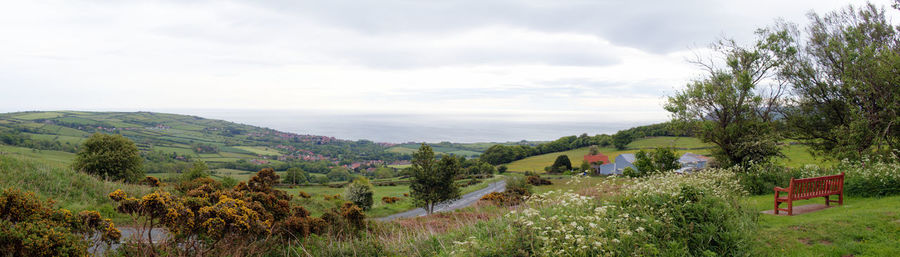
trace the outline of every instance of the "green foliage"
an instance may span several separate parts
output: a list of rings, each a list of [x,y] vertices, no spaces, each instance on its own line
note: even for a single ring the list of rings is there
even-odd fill
[[[550,171],[554,173],[559,173],[572,170],[572,165],[570,160],[567,155],[561,155],[556,158],[554,162],[550,167]]]
[[[353,178],[352,177],[352,176],[346,168],[342,167],[335,167],[331,169],[331,171],[327,174],[327,178],[331,181],[347,181]]]
[[[629,177],[638,177],[642,175],[642,174],[637,172],[636,170],[631,167],[625,167],[623,170],[623,175]]]
[[[85,256],[89,255],[88,246],[93,244],[117,242],[122,235],[110,219],[104,219],[97,211],[83,211],[75,215],[65,209],[58,209],[54,207],[52,202],[39,199],[34,193],[7,188],[0,195],[0,250],[4,255],[15,256]]]
[[[704,68],[707,74],[700,78],[689,83],[686,88],[669,97],[664,108],[671,113],[675,124],[690,130],[696,130],[699,138],[716,146],[713,150],[713,155],[719,163],[725,166],[740,165],[753,161],[757,163],[766,162],[781,155],[776,143],[779,136],[775,129],[775,121],[776,110],[782,106],[785,85],[765,80],[779,64],[778,58],[773,54],[765,50],[767,42],[761,38],[753,47],[743,47],[731,40],[723,40],[712,46],[721,56],[724,67],[719,67],[712,63],[698,63]]]
[[[285,175],[283,181],[290,184],[295,185],[307,182],[308,180],[306,172],[304,171],[300,168],[296,167],[292,167],[287,170]]]
[[[678,158],[676,155],[674,150],[670,148],[656,148],[653,152],[649,153],[643,150],[640,151],[635,154],[635,160],[634,165],[638,170],[631,173],[637,173],[641,176],[657,173],[671,171],[679,168]]]
[[[349,201],[353,203],[364,210],[369,210],[372,206],[374,202],[373,200],[374,190],[372,184],[366,178],[358,177],[353,182],[348,185],[344,193],[344,198]]]
[[[762,31],[771,42],[769,50],[783,60],[779,73],[780,78],[791,86],[794,96],[786,113],[786,119],[791,131],[790,136],[800,140],[817,151],[840,159],[847,158],[856,160],[874,153],[884,157],[890,155],[893,149],[900,149],[900,86],[900,75],[897,71],[900,66],[900,34],[895,24],[891,24],[885,9],[869,4],[861,7],[850,7],[823,15],[811,14],[809,27],[801,30],[796,25],[784,23]]]
[[[138,149],[134,142],[120,135],[110,135],[99,133],[95,133],[85,141],[73,164],[74,169],[88,173],[115,180],[124,180],[128,182],[137,182],[144,178],[142,166],[143,159],[140,157]]]
[[[587,161],[583,160],[580,166],[579,172],[580,171],[589,171],[591,170],[591,166]],[[603,161],[598,161],[601,162]]]
[[[199,178],[204,178],[209,176],[209,169],[207,165],[204,161],[198,160],[192,164],[192,168],[182,175],[182,181],[188,181],[193,180]]]
[[[458,159],[445,154],[439,161],[434,158],[434,152],[430,146],[423,144],[420,148],[413,156],[411,171],[411,175],[410,194],[413,199],[416,206],[425,208],[428,213],[432,213],[436,204],[444,201],[458,198],[461,195],[459,189],[454,182],[456,177],[461,171],[460,164]]]
[[[497,171],[500,175],[501,174],[505,173],[508,169],[509,168],[505,165],[499,165],[501,166],[497,167]]]
[[[389,178],[396,177],[396,175],[393,168],[383,167],[380,167],[376,168],[374,176],[379,179],[385,179]]]

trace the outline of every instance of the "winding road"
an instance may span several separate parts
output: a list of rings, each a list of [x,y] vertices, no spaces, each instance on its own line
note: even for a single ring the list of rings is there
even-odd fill
[[[478,201],[483,196],[492,192],[501,192],[505,190],[506,184],[506,180],[502,180],[490,184],[485,188],[464,195],[459,199],[439,204],[435,207],[435,212],[443,212],[450,211],[466,207]],[[401,218],[406,218],[424,216],[428,213],[422,208],[418,208],[412,210],[374,219],[381,221],[389,221]]]

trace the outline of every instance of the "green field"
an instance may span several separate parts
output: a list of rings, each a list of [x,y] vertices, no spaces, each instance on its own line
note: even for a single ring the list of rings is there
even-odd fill
[[[662,147],[669,147],[687,149],[694,149],[712,147],[712,145],[701,142],[700,139],[693,137],[647,137],[632,142],[626,146],[629,149],[642,149]]]
[[[47,160],[60,163],[67,164],[72,162],[75,158],[75,154],[66,152],[47,150],[36,150],[34,149],[21,147],[4,145],[0,144],[0,153],[7,153],[15,155],[19,155],[28,157],[33,158]]]
[[[259,155],[281,155],[281,153],[276,150],[277,149],[267,147],[257,146],[235,146],[234,148],[240,149],[246,151]]]
[[[634,153],[639,150],[635,148],[651,149],[658,147],[674,147],[678,156],[688,152],[704,155],[710,155],[710,148],[696,149],[693,148],[704,147],[707,145],[701,143],[699,139],[682,137],[651,137],[634,141],[628,146],[632,149],[622,150],[617,150],[613,148],[601,148],[600,152],[608,156],[611,162],[615,162],[615,158],[619,155],[625,153]],[[524,172],[526,171],[543,172],[545,167],[550,166],[559,155],[567,155],[571,161],[573,166],[580,165],[584,155],[589,154],[589,147],[584,147],[567,151],[533,156],[506,164],[510,171]],[[775,160],[780,164],[790,167],[801,167],[807,164],[815,164],[821,166],[829,166],[835,164],[835,161],[816,158],[809,153],[807,146],[796,145],[785,145],[781,151],[787,157]]]

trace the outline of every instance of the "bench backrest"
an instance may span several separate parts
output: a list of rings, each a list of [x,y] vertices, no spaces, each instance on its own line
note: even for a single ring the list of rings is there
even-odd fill
[[[792,179],[789,187],[791,199],[802,199],[827,196],[840,193],[843,189],[844,172],[843,174],[829,176],[798,179]]]

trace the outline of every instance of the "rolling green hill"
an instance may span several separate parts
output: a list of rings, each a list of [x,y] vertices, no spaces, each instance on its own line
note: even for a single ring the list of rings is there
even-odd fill
[[[401,154],[385,151],[387,146],[365,140],[353,141],[336,139],[332,137],[311,135],[302,135],[225,121],[186,115],[146,112],[92,112],[70,111],[50,111],[48,112],[21,112],[0,114],[0,144],[29,148],[74,153],[84,139],[97,132],[123,135],[136,142],[143,152],[159,152],[170,154],[174,157],[183,156],[215,163],[233,162],[242,159],[266,159],[271,160],[281,157],[312,160],[343,161],[354,161],[377,160],[391,161],[401,158]]]

